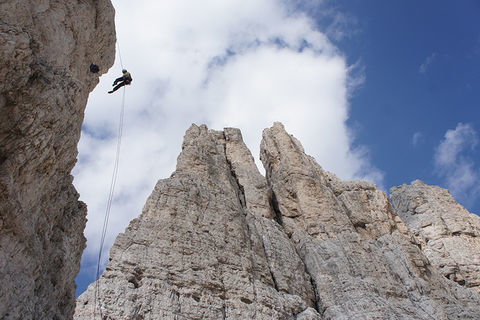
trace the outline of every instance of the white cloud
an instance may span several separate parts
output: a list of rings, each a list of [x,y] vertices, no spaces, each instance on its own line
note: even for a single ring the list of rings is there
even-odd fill
[[[435,162],[438,168],[447,168],[456,165],[461,158],[461,153],[466,149],[473,149],[479,142],[477,133],[470,124],[459,123],[454,130],[448,130],[445,135],[444,139],[437,148],[435,156]]]
[[[438,56],[438,54],[434,52],[429,56],[426,59],[420,66],[419,68],[419,72],[422,74],[424,74],[426,73],[428,69],[437,58]]]
[[[479,141],[478,134],[472,126],[468,124],[459,123],[455,129],[447,131],[444,138],[436,149],[434,157],[435,167],[436,172],[440,177],[444,178],[448,189],[452,192],[452,194],[461,200],[465,201],[469,205],[473,204],[480,195],[480,188],[478,184],[480,173],[473,158],[467,153],[475,148]]]
[[[282,121],[288,130],[302,141],[307,152],[316,158],[322,166],[343,178],[369,178],[381,184],[383,175],[368,162],[368,150],[364,147],[352,148],[354,137],[347,125],[349,91],[364,80],[352,76],[352,66],[347,65],[343,56],[307,15],[286,7],[283,0],[229,0],[189,1],[119,0],[114,2],[117,12],[117,31],[120,42],[124,66],[133,74],[134,82],[126,90],[126,107],[125,126],[116,196],[112,209],[106,249],[110,247],[118,233],[124,230],[130,220],[139,215],[141,208],[157,179],[169,176],[174,169],[184,133],[191,123],[205,123],[215,130],[230,126],[241,128],[246,142],[257,158],[262,130],[276,121]],[[89,210],[86,233],[88,245],[84,259],[93,259],[97,254],[106,199],[115,155],[116,131],[121,100],[121,91],[111,95],[106,94],[121,68],[117,63],[92,94],[86,111],[85,126],[79,148],[80,156],[75,172],[75,183]]]
[[[424,136],[422,132],[415,132],[412,138],[412,145],[415,146],[419,145],[422,142],[424,138]]]

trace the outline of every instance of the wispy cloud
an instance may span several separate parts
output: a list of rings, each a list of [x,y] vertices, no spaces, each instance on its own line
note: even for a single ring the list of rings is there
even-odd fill
[[[418,145],[423,141],[424,137],[423,133],[421,132],[415,132],[413,136],[412,137],[412,145],[416,147]]]
[[[354,17],[346,14],[342,12],[333,12],[331,21],[326,30],[326,34],[332,39],[336,41],[339,41],[350,38],[359,32],[357,19]]]
[[[435,170],[438,176],[444,178],[447,186],[454,196],[466,203],[468,205],[473,205],[480,195],[480,186],[478,183],[480,176],[478,165],[471,154],[479,142],[479,136],[475,129],[469,124],[459,123],[455,129],[447,131],[443,139],[436,149],[434,157],[435,166]]]
[[[361,89],[364,84],[366,81],[366,69],[365,65],[361,59],[359,59],[347,69],[350,76],[348,79],[347,86],[349,96],[353,96],[357,90]]]
[[[438,53],[433,52],[430,56],[429,55],[426,59],[420,66],[419,68],[419,72],[422,74],[425,74],[429,68],[434,62],[437,58],[438,57]]]

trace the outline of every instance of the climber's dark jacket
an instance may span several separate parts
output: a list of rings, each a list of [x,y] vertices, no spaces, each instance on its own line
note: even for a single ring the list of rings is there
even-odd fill
[[[133,80],[130,73],[128,72],[123,72],[123,75],[115,80],[113,84],[114,88],[110,91],[107,93],[112,93],[119,89],[120,88],[126,85],[130,85]],[[118,86],[117,84],[118,82]]]

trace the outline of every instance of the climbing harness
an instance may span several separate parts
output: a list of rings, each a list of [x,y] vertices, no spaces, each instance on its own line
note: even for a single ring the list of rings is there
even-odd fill
[[[114,166],[111,181],[107,202],[104,218],[100,243],[97,265],[95,282],[94,301],[94,319],[96,318],[97,308],[97,303],[99,300],[100,280],[99,282],[100,272],[100,268],[102,257],[102,253],[104,245],[107,232],[111,208],[113,201],[115,189],[116,184],[118,175],[119,168],[120,152],[122,140],[124,123],[125,103],[125,93],[126,91],[124,86],[123,91],[122,100],[119,121],[116,152]],[[118,39],[117,40],[117,45],[121,68],[124,69]],[[99,303],[98,303],[98,307],[100,315],[100,319],[103,319],[102,311]]]

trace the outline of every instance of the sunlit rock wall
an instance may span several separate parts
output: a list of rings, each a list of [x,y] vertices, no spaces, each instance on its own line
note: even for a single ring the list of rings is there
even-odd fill
[[[480,293],[480,217],[467,211],[464,207],[457,203],[448,191],[439,187],[427,185],[418,180],[409,185],[402,185],[391,190],[392,201],[396,206],[398,213],[418,239],[423,251],[433,265],[438,268],[445,277],[463,286],[474,289]]]
[[[158,182],[139,217],[131,222],[125,233],[119,235],[110,253],[110,261],[103,275],[79,297],[75,316],[76,320],[105,319],[310,319],[480,319],[480,299],[477,293],[445,278],[427,259],[418,240],[396,214],[386,195],[372,184],[364,181],[342,181],[324,170],[310,157],[306,155],[299,141],[287,133],[281,124],[277,123],[264,131],[260,154],[266,171],[266,179],[260,174],[249,151],[243,142],[239,130],[228,128],[223,131],[215,131],[193,125],[186,133],[176,170],[171,177]],[[95,301],[95,288],[99,290]]]

